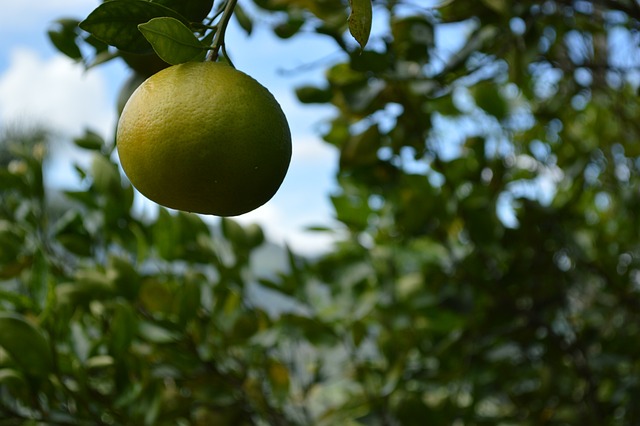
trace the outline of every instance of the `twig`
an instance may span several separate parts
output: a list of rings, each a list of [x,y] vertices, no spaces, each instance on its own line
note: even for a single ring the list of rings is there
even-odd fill
[[[224,38],[227,27],[234,10],[237,0],[227,0],[222,16],[218,24],[217,28],[212,44],[211,49],[208,55],[206,60],[214,62],[218,59],[220,49],[224,44]]]

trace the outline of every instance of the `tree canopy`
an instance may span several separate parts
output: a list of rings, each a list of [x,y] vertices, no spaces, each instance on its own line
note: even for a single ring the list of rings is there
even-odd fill
[[[113,144],[90,131],[74,140],[78,148],[93,153],[91,167],[76,167],[84,187],[56,193],[43,180],[47,134],[5,134],[0,161],[0,425],[60,424],[235,425],[632,425],[640,423],[640,137],[638,92],[640,5],[632,0],[462,1],[374,0],[371,20],[366,1],[256,0],[237,4],[234,17],[249,34],[254,25],[268,25],[283,39],[309,33],[334,40],[341,59],[326,65],[324,84],[294,88],[301,103],[330,105],[336,113],[323,127],[322,138],[340,152],[336,192],[329,194],[342,235],[332,251],[312,260],[268,244],[260,228],[224,219],[213,229],[197,215],[161,209],[156,219],[142,217],[132,208],[134,191],[119,170]],[[156,1],[114,0],[101,5],[135,17],[124,30],[114,11],[80,20],[60,20],[49,35],[60,52],[91,67],[121,55],[133,68],[135,82],[169,64],[205,56],[221,23],[215,24],[227,3],[206,1]],[[222,61],[233,56],[233,39],[219,45]],[[165,41],[176,32],[189,43],[181,48]],[[136,84],[125,84],[124,99]],[[282,268],[268,268],[278,257]]]

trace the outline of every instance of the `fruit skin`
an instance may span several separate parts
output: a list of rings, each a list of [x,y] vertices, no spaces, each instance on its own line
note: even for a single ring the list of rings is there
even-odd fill
[[[291,159],[291,135],[285,115],[272,94],[253,78],[225,64],[210,62],[191,62],[166,68],[148,79],[136,89],[124,107],[117,128],[117,147],[123,169],[133,185],[146,197],[164,206],[185,211],[222,216],[236,216],[257,208],[272,198],[284,179]]]

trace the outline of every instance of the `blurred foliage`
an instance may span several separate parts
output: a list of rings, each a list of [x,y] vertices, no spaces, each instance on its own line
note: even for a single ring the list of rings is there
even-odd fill
[[[637,31],[640,24],[640,9],[634,1],[513,1],[446,2],[434,9],[416,2],[374,1],[373,17],[381,17],[365,50],[348,39],[346,4],[340,1],[257,0],[241,12],[245,30],[267,13],[276,35],[287,39],[302,31],[334,39],[343,59],[327,66],[325,84],[296,88],[301,102],[333,105],[336,116],[325,124],[324,139],[340,151],[339,188],[331,197],[338,226],[347,232],[331,252],[311,260],[282,249],[282,268],[268,270],[256,263],[260,253],[270,252],[261,229],[226,219],[214,228],[198,216],[161,210],[155,218],[133,212],[133,190],[120,174],[110,146],[90,131],[75,141],[79,148],[93,154],[91,165],[76,169],[84,184],[80,190],[57,192],[46,186],[42,173],[48,147],[45,134],[4,138],[0,160],[0,424],[343,425],[640,425],[640,223],[640,174]],[[54,43],[65,54],[78,58],[68,39],[87,36],[64,24]]]

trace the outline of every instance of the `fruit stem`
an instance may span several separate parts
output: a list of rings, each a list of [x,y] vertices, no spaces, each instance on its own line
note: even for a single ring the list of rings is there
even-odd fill
[[[215,62],[218,59],[220,48],[224,46],[224,38],[227,27],[234,10],[237,0],[227,0],[222,16],[218,24],[216,32],[214,36],[210,51],[207,56],[206,60]]]

